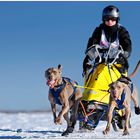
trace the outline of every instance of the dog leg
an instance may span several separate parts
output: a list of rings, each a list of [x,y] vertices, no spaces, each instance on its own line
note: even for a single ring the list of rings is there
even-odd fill
[[[68,134],[73,132],[76,122],[77,118],[77,113],[79,105],[79,100],[75,100],[77,101],[73,101],[73,106],[71,108],[70,117],[70,121],[68,116],[66,113],[65,117],[65,121],[66,120],[68,125],[66,131],[63,132],[62,136],[64,136],[68,135]]]
[[[110,130],[112,119],[112,115],[114,114],[112,114],[115,107],[115,102],[113,101],[111,101],[109,107],[110,105],[107,118],[107,124],[106,128],[103,132],[104,135],[108,134]]]
[[[125,121],[125,126],[124,130],[123,135],[129,135],[129,133],[128,129],[129,125],[130,113],[130,107],[127,107],[126,110],[125,118],[126,116]]]
[[[131,127],[132,129],[130,121],[131,116],[131,112],[129,118],[129,125],[128,123],[130,129]]]
[[[79,104],[79,102],[81,101],[77,100],[73,102],[75,103],[74,104],[71,110],[71,114],[70,121],[72,122],[71,126],[74,128],[75,125],[77,120],[77,115]]]
[[[72,108],[71,106],[70,117],[70,123],[69,123],[67,128],[66,133],[69,132],[67,133],[72,133],[74,129],[76,122],[77,118],[77,114],[79,102],[78,101],[74,101],[73,104]]]
[[[112,126],[114,130],[114,131],[118,131],[118,130],[116,126],[115,120],[113,118],[112,122]]]
[[[138,107],[139,104],[138,99],[138,92],[134,86],[134,89],[132,95],[131,93],[131,98],[133,101],[135,107]]]
[[[62,134],[62,136],[67,136],[69,133],[68,129],[71,124],[68,114],[68,112],[64,114],[64,119],[66,120],[67,124],[67,128]]]
[[[56,104],[52,103],[51,102],[51,107],[53,115],[54,121],[55,124],[56,116]]]
[[[70,124],[70,119],[68,113],[68,112],[64,114],[64,119],[65,119],[67,123],[67,128]]]
[[[135,108],[134,106],[135,110],[135,114],[139,115],[140,113],[140,111],[138,99],[139,99],[138,96],[138,92],[134,86],[134,90],[131,96],[131,98],[133,101]]]
[[[65,89],[63,89],[63,91],[61,92],[61,94],[60,94],[61,96],[60,96],[63,103],[61,111],[59,112],[58,116],[57,116],[55,121],[56,121],[56,123],[60,124],[61,122],[62,117],[64,116],[64,114],[66,114],[69,111],[69,101],[68,101],[68,95],[62,92],[65,92]],[[63,94],[62,93],[63,93]],[[61,95],[62,94],[62,95]]]
[[[65,114],[64,117],[67,122],[67,128],[62,134],[62,136],[66,136],[70,134],[68,133],[72,133],[74,129],[74,127],[76,123],[76,117],[74,113],[73,112],[77,111],[76,110],[72,110],[71,114],[72,112],[70,119],[69,118],[68,113]]]

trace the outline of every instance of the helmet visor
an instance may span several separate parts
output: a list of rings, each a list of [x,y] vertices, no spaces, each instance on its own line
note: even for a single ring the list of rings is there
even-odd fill
[[[107,17],[104,17],[104,21],[110,21],[108,20],[117,21],[118,19],[119,18],[109,16],[105,16]]]

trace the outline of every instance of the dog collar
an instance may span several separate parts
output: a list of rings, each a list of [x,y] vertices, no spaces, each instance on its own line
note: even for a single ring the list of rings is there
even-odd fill
[[[64,84],[63,79],[62,82],[60,85],[54,86],[54,88],[61,88]]]

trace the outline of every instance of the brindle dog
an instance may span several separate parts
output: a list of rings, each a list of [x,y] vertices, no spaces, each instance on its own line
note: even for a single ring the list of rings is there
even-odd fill
[[[82,97],[82,93],[80,88],[75,87],[76,82],[68,78],[66,78],[61,76],[62,70],[62,66],[60,65],[58,65],[58,68],[50,68],[45,71],[45,77],[47,81],[47,85],[50,87],[49,90],[48,98],[50,102],[53,114],[54,119],[54,123],[56,124],[60,124],[63,116],[67,123],[67,129],[62,133],[62,137],[63,136],[69,135],[68,134],[73,132],[75,124],[76,124],[77,116],[77,112],[79,103]],[[56,104],[62,105],[62,109],[59,113],[57,117],[56,113]],[[69,110],[70,112],[70,118],[69,115]]]

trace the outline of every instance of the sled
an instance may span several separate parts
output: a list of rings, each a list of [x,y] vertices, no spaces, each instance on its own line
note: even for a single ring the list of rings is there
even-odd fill
[[[105,120],[107,119],[107,115],[109,100],[110,93],[109,92],[109,85],[113,82],[115,82],[119,77],[120,79],[121,74],[119,70],[121,68],[121,64],[117,64],[115,63],[117,58],[118,58],[120,53],[124,53],[121,47],[117,50],[113,50],[112,48],[107,49],[103,49],[98,45],[93,45],[88,49],[86,53],[94,63],[93,62],[93,67],[91,71],[87,71],[86,75],[84,77],[84,88],[82,100],[80,103],[79,108],[78,114],[79,113],[78,118],[79,116],[80,129],[84,128],[88,129],[93,130],[96,128],[99,123],[100,120]],[[120,129],[122,127],[118,120],[122,117],[122,112],[116,109],[113,113],[113,117],[112,124],[115,131],[117,131],[115,124],[116,122]],[[109,53],[113,52],[113,54],[112,59]],[[102,58],[103,54],[106,57]],[[97,61],[95,62],[97,59],[98,56],[98,63]],[[124,74],[127,75],[127,74],[128,73]]]

